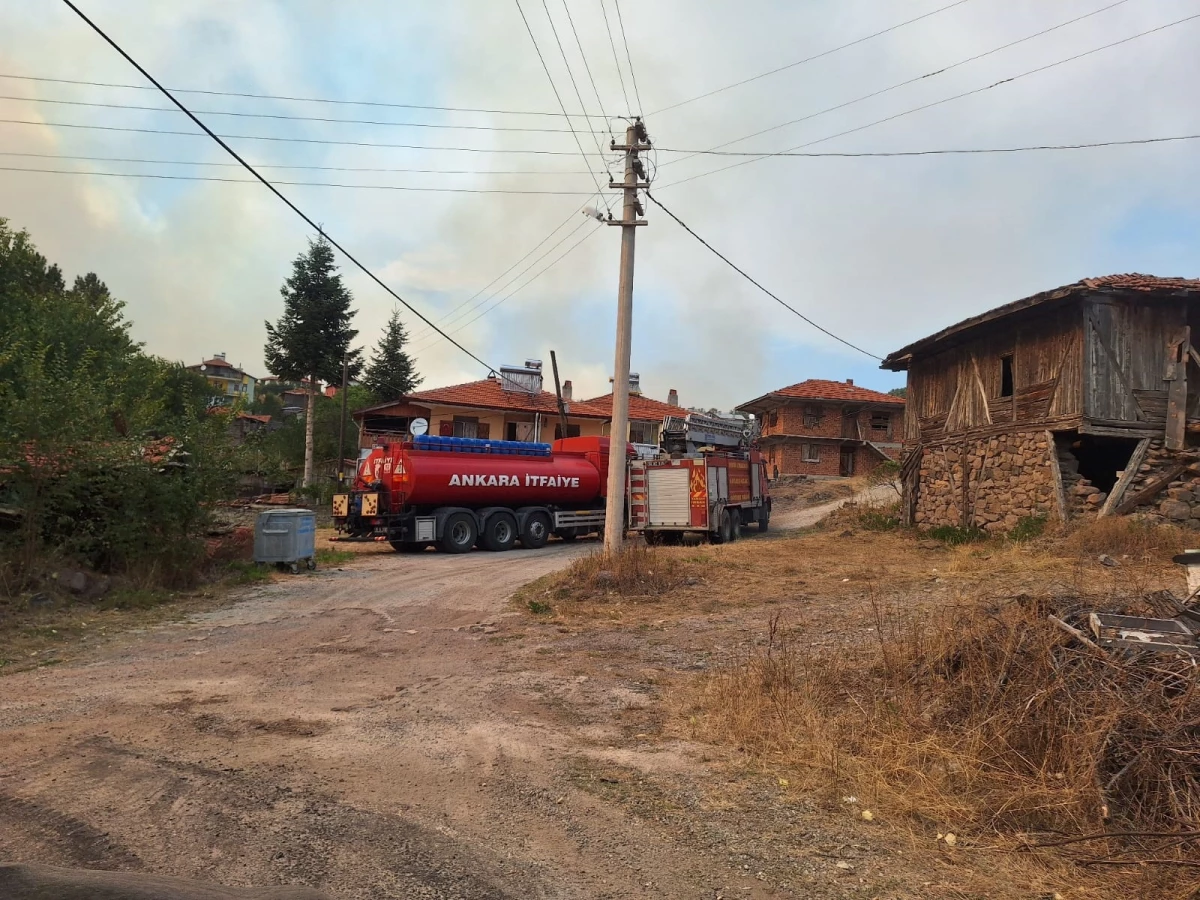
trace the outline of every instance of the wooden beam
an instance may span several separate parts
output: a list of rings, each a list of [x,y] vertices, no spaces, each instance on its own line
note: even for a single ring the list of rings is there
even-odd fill
[[[1117,506],[1114,512],[1118,515],[1124,515],[1156,496],[1172,482],[1188,469],[1188,464],[1181,463],[1174,466],[1162,476],[1144,487],[1134,495]]]
[[[1146,419],[1126,374],[1114,352],[1107,344],[1090,310],[1088,310],[1086,318],[1091,327],[1097,343],[1101,347],[1133,406],[1136,418],[1140,420]]]
[[[1187,354],[1196,365],[1200,368],[1200,355],[1193,346],[1189,342],[1187,349]]]
[[[1165,436],[1165,447],[1170,450],[1183,450],[1186,442],[1187,371],[1188,354],[1183,348],[1190,347],[1190,328],[1184,325],[1168,345],[1167,352],[1168,359],[1164,379],[1169,381]]]
[[[993,424],[990,413],[987,394],[976,358],[973,353],[970,358],[973,371],[974,378],[982,404],[983,412],[988,426]],[[1014,386],[1013,397],[1015,402],[1016,391]],[[1014,383],[1015,381],[1015,371],[1014,373]]]
[[[1120,505],[1121,501],[1128,489],[1136,478],[1150,446],[1150,438],[1144,438],[1136,446],[1127,464],[1121,477],[1114,486],[1099,513],[1100,518],[1109,515]]]
[[[1054,495],[1059,521],[1065,524],[1068,520],[1068,515],[1065,492],[1056,442],[1053,433],[1047,429],[1044,433],[1048,446],[1048,452],[1054,490]]]

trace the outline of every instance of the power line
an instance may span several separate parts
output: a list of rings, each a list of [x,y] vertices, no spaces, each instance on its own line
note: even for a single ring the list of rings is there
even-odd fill
[[[972,0],[956,0],[949,4],[881,30],[816,54],[690,98],[659,109],[649,115],[656,116],[660,114],[773,75],[803,65],[866,42],[964,4]]]
[[[453,334],[457,334],[485,315],[493,311],[501,305],[534,282],[568,256],[580,245],[603,228],[598,224],[557,258],[529,279],[492,306],[486,309],[451,332]],[[421,349],[426,349],[433,344],[427,344],[415,352]]]
[[[586,107],[583,100],[571,67],[549,10],[546,0],[541,1],[553,34],[561,55],[571,83],[582,111],[586,114]],[[592,134],[595,139],[598,153],[603,156],[604,151],[598,134],[593,131]],[[565,0],[564,1],[564,8],[566,8]],[[597,185],[598,190],[600,190],[598,183]],[[568,119],[568,123],[570,126],[570,120]]]
[[[592,197],[592,193],[584,191],[529,190],[517,189],[462,188],[366,184],[355,184],[307,181],[276,181],[272,184],[286,186],[307,186],[333,188],[388,191],[475,194],[555,195],[560,196]],[[150,179],[154,180],[187,181],[238,184],[257,184],[255,179],[237,179],[214,176],[176,175],[161,173],[144,173],[62,169],[45,169],[11,166],[0,166],[0,171],[69,175]]]
[[[508,176],[517,175],[560,176],[588,174],[587,171],[575,170],[458,170],[407,168],[272,164],[258,164],[257,168],[264,169],[381,173],[427,174],[444,175],[499,175]],[[89,156],[8,151],[0,151],[0,157],[17,157],[55,159],[94,162],[104,162],[241,168],[240,164],[228,162],[185,160],[173,160],[119,157]]]
[[[1040,73],[1094,54],[1199,18],[1198,13],[1075,55],[1049,64],[1044,65],[981,87],[925,104],[831,135],[787,148],[779,153],[786,153],[805,149],[811,146],[851,134],[959,99],[985,92],[1028,76]],[[717,169],[687,177],[663,186],[663,189],[734,168],[750,164],[780,154],[769,153],[757,157],[740,161]]]
[[[171,88],[174,94],[191,94],[265,100],[404,109],[412,109],[443,112],[458,112],[483,114],[562,117],[561,112],[524,111],[482,108],[440,106],[374,101],[287,96],[255,93],[197,89]],[[46,83],[139,90],[157,90],[152,86],[121,83],[79,80],[23,75],[12,73],[0,73],[0,79],[7,79]]]
[[[761,284],[714,247],[659,201],[647,189],[646,196],[703,245],[729,266],[786,309],[819,331],[847,346],[873,359],[883,361],[881,357],[867,351],[821,326],[797,310]]]
[[[417,145],[379,142],[355,141],[294,137],[231,134],[217,135],[213,133],[215,137],[227,138],[231,140],[249,140],[286,143],[302,143],[306,144],[437,151],[442,152],[458,152],[558,156],[575,156],[577,152],[539,149],[520,149]],[[200,137],[197,132],[174,130],[42,121],[0,118],[0,124],[12,124],[129,133]]]
[[[247,163],[219,136],[211,130],[164,87],[70,0],[62,0],[72,10],[144,77],[153,84],[197,125],[235,159],[239,162],[260,182],[319,234],[328,241],[366,275],[411,312],[427,324],[433,325],[427,318],[387,285],[367,267],[349,252],[272,184]],[[442,334],[450,343],[490,372],[496,369],[448,335]]]
[[[222,116],[289,121],[416,128],[502,132],[572,134],[573,129],[512,126],[407,122],[310,116],[217,110],[195,110],[196,115]],[[35,103],[95,108],[177,113],[176,109],[128,104],[95,102],[8,95],[0,95],[0,99]]]
[[[889,93],[898,89],[939,75],[1050,33],[1124,4],[1130,0],[1116,0],[1105,6],[986,51],[958,61],[933,71],[897,83],[853,99],[726,142],[715,146],[710,150],[716,150],[837,111]],[[666,166],[681,162],[688,157],[684,157],[662,164]]]
[[[440,325],[445,326],[469,314],[476,309],[485,305],[497,295],[535,266],[573,236],[582,228],[589,223],[587,219],[581,219],[575,228],[570,231],[514,277],[481,301],[468,308],[462,309],[467,304],[462,304],[454,311],[438,321]],[[421,335],[424,340],[425,335]]]
[[[529,22],[520,4],[520,0],[514,0],[534,47],[536,53],[546,74],[555,97],[566,118],[567,112],[547,64],[542,54]],[[578,136],[572,128],[572,133],[580,153],[583,157],[586,165],[590,168],[587,154],[584,150]],[[598,198],[603,202],[605,198],[599,181],[593,171],[592,178],[596,188]],[[566,121],[570,124],[569,116]]]
[[[614,61],[618,75],[625,104],[626,111],[632,113],[632,108],[627,93],[616,47],[606,10],[605,0],[599,0],[605,24],[607,34],[609,39],[613,54]]]
[[[841,152],[821,152],[815,153],[793,152],[766,153],[746,151],[691,151],[656,148],[666,152],[673,152],[732,157],[848,158],[919,157],[923,156],[946,155],[1007,154],[1037,151],[1061,151],[1166,143],[1200,139],[1200,134],[1068,144],[1050,144],[997,148],[962,148],[909,151]]]
[[[563,5],[588,76],[593,88],[601,115],[605,120],[611,136],[611,121],[605,111],[598,87],[589,64],[569,9],[569,4],[567,0],[563,0]]]
[[[519,259],[505,270],[482,287],[477,292],[436,320],[439,325],[446,324],[447,320],[460,310],[471,303],[523,262],[556,234],[585,208],[586,206],[575,210],[562,222]],[[428,332],[424,332],[420,335],[415,337],[423,338]]]
[[[616,11],[621,35],[631,76],[631,80],[633,85],[638,106],[637,111],[638,115],[641,116],[644,108],[641,100],[635,73],[620,9],[620,0],[613,0],[613,4]]]

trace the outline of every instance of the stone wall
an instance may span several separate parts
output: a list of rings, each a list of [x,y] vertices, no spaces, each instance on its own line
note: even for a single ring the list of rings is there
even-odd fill
[[[1163,491],[1143,505],[1136,508],[1135,513],[1154,522],[1174,524],[1194,528],[1200,528],[1200,475],[1187,471],[1177,476]],[[1200,468],[1200,446],[1180,451],[1171,451],[1164,448],[1163,440],[1153,440],[1136,478],[1125,494],[1126,499],[1132,498],[1147,485],[1158,480],[1181,463]]]
[[[914,522],[920,527],[949,526],[976,526],[992,532],[1010,531],[1022,518],[1039,515],[1054,517],[1056,504],[1049,442],[1044,431],[1006,434],[959,443],[924,448],[920,469],[920,479]],[[964,463],[968,475],[966,521],[962,516]]]

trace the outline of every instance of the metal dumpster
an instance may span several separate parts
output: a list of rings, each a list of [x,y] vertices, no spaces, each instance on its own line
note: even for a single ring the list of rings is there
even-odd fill
[[[254,547],[254,561],[258,563],[287,564],[294,575],[298,572],[301,561],[305,563],[310,570],[315,568],[315,514],[312,510],[299,508],[266,511],[260,514],[256,523]]]

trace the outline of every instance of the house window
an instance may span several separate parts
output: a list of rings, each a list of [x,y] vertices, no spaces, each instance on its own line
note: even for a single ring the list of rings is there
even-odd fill
[[[769,413],[769,427],[777,427],[779,423],[779,413],[777,409],[773,410]]]
[[[801,444],[801,457],[803,462],[811,462],[813,463],[820,462],[820,445],[812,443]]]
[[[655,436],[655,424],[650,422],[631,421],[629,428],[629,439],[631,443],[652,444],[657,443]]]
[[[471,417],[455,416],[453,420],[453,436],[464,438],[477,438],[479,429],[479,421],[477,417]]]
[[[804,411],[804,422],[805,428],[815,428],[819,426],[821,421],[821,410],[817,407],[806,407]]]
[[[567,430],[566,437],[572,438],[580,436],[580,425],[567,424]],[[564,437],[561,423],[555,425],[555,439],[561,439]]]
[[[1012,397],[1014,393],[1013,360],[1013,355],[1005,355],[1000,358],[1001,366],[1001,382],[1000,397],[1005,398]]]
[[[881,414],[872,414],[870,424],[873,431],[885,432],[889,437],[891,433],[891,415],[885,413]]]

